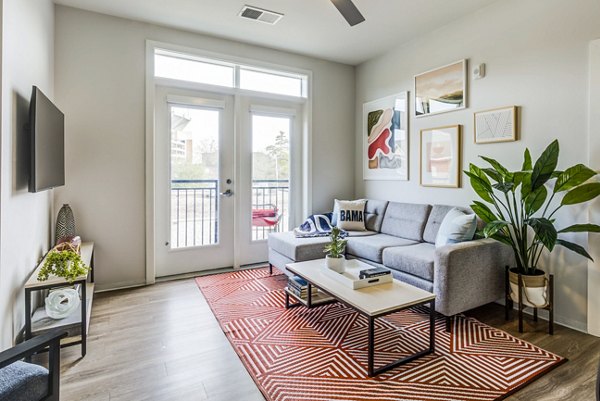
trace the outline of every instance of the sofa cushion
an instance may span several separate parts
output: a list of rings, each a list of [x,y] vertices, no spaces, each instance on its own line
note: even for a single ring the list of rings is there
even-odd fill
[[[382,254],[384,250],[389,247],[406,246],[416,244],[415,241],[405,239],[385,234],[376,234],[371,236],[361,237],[352,237],[348,238],[347,248],[347,253],[354,256],[370,260],[378,263],[382,263]]]
[[[425,204],[413,204],[393,202],[389,202],[383,220],[381,228],[382,233],[417,241],[423,241],[423,232],[432,206]]]
[[[324,247],[330,240],[328,236],[322,237],[296,238],[293,232],[284,232],[280,233],[270,233],[268,237],[268,247],[290,259],[297,262],[316,259],[326,257],[323,251]]]
[[[457,208],[452,208],[446,215],[438,231],[435,243],[435,247],[439,247],[454,243],[468,241],[472,240],[477,228],[477,219],[475,214],[468,214]]]
[[[48,380],[49,374],[47,369],[38,365],[18,361],[10,365],[0,369],[0,401],[17,401],[40,400],[48,395]]]
[[[366,206],[365,210],[366,226],[367,230],[371,231],[380,232],[382,223],[389,201],[372,200],[368,200]]]
[[[407,273],[432,282],[434,278],[434,265],[435,245],[427,243],[421,243],[416,245],[386,248],[383,252],[383,263],[386,267]]]
[[[435,243],[438,232],[441,225],[445,216],[451,209],[456,208],[460,210],[468,213],[472,213],[470,209],[446,205],[433,205],[432,209],[426,224],[423,236],[423,241],[431,243]]]
[[[334,203],[334,213],[333,211],[335,225],[341,229],[345,230],[360,231],[366,231],[365,222],[365,207],[367,201],[363,199],[351,201],[345,200],[340,200],[336,199]]]

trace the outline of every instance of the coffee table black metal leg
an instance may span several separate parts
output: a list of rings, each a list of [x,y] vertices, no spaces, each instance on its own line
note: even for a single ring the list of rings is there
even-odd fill
[[[428,302],[430,307],[430,322],[429,345],[427,349],[405,357],[382,367],[375,369],[374,365],[375,343],[375,317],[367,317],[368,321],[368,364],[367,369],[369,377],[373,377],[416,359],[434,352],[435,350],[435,301],[433,300]]]
[[[375,346],[374,333],[374,322],[375,318],[369,316],[368,321],[368,376],[374,376],[374,350]]]
[[[308,282],[307,289],[308,293],[307,294],[307,307],[310,308],[312,307],[312,286],[310,282]]]

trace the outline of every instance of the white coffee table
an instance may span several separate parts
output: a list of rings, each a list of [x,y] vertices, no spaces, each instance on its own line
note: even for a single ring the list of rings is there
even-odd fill
[[[285,268],[308,282],[307,300],[302,299],[286,289],[286,308],[304,306],[309,308],[319,306],[329,302],[338,301],[354,309],[368,319],[368,376],[375,376],[420,357],[434,352],[435,344],[435,295],[431,293],[395,279],[390,283],[354,290],[332,277],[326,272],[325,259],[319,259],[310,261],[288,264]],[[376,369],[374,365],[375,339],[375,319],[412,307],[428,304],[430,309],[429,348],[398,360]],[[372,266],[357,260],[351,260],[348,269],[362,270],[372,268]],[[311,291],[313,285],[328,295],[320,294],[313,299]],[[296,300],[296,303],[290,304],[290,297]]]

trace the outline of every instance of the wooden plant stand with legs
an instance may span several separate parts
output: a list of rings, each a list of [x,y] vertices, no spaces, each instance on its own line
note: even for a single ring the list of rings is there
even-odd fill
[[[548,302],[546,306],[542,307],[532,307],[533,311],[533,321],[538,322],[538,309],[543,309],[548,310],[549,314],[548,319],[548,333],[553,336],[554,330],[554,311],[553,307],[554,301],[554,275],[549,273],[548,288]],[[518,276],[518,295],[517,299],[518,309],[518,327],[519,333],[523,333],[523,311],[528,306],[523,303],[525,289],[523,283],[523,279],[521,273]],[[509,275],[509,266],[506,266],[505,271],[505,319],[509,321],[510,313],[514,306],[514,302],[511,296],[511,291]]]

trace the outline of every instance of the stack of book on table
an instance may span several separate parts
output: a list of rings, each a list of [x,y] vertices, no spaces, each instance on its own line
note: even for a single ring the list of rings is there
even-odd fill
[[[288,284],[288,290],[293,294],[303,299],[307,299],[308,295],[308,285],[307,281],[297,276],[289,277]],[[313,297],[318,293],[318,289],[311,285],[311,291]]]

